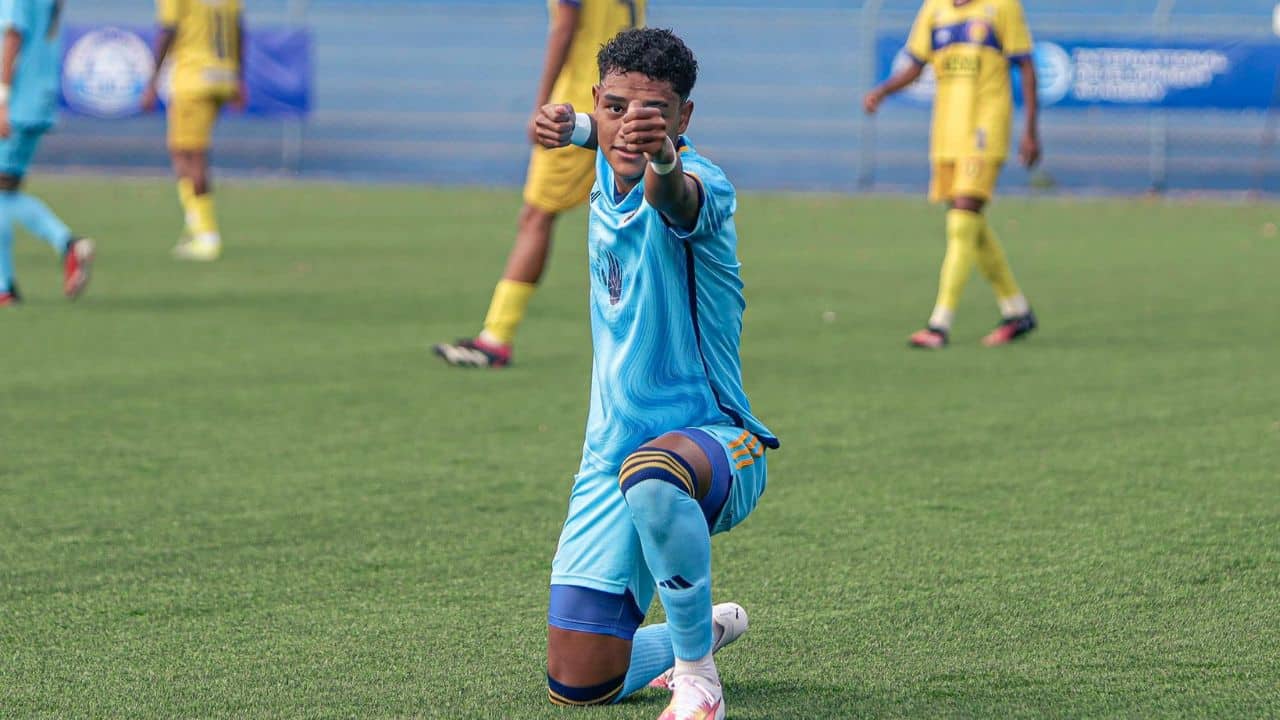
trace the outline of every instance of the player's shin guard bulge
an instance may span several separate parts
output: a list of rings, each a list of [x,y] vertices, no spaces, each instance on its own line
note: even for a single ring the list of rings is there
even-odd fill
[[[625,461],[619,477],[623,493],[640,539],[645,561],[658,584],[658,593],[667,614],[669,630],[676,659],[693,661],[708,656],[713,644],[710,574],[710,535],[707,520],[694,496],[695,476],[691,466],[676,453],[664,449],[647,447],[635,452]]]

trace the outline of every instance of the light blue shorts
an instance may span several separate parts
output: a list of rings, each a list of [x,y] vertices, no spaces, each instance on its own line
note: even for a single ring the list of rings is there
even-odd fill
[[[41,139],[48,128],[30,128],[14,126],[12,130],[10,136],[0,141],[0,174],[9,175],[21,178],[25,176]]]
[[[652,601],[656,584],[645,562],[640,541],[619,485],[618,471],[598,469],[585,458],[571,492],[569,509],[552,567],[553,601],[549,622],[557,627],[613,635],[629,640]],[[712,496],[717,494],[714,487],[727,485],[727,493],[720,494],[724,504],[708,520],[712,534],[728,531],[746,519],[757,504],[766,487],[767,465],[763,446],[755,436],[741,428],[730,426],[706,426],[682,431],[707,451],[713,466]],[[621,618],[613,628],[592,618],[589,628],[576,623],[572,610],[558,612],[555,585],[583,588],[614,596],[629,596],[627,604],[634,602],[635,608],[618,608]],[[710,450],[718,445],[718,457]]]

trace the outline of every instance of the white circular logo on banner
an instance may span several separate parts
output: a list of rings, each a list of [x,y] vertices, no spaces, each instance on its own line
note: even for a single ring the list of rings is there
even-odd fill
[[[933,70],[932,64],[926,64],[919,80],[906,88],[902,93],[911,99],[921,102],[930,102],[936,94],[937,83],[936,76]],[[915,59],[905,49],[900,51],[895,57],[892,64],[891,75],[895,75],[913,65],[917,64]]]
[[[1066,98],[1072,87],[1074,80],[1074,70],[1071,58],[1065,49],[1055,43],[1043,42],[1035,45],[1033,52],[1033,58],[1038,79],[1038,95],[1040,100],[1047,104],[1054,104]]]
[[[136,33],[116,28],[104,28],[87,33],[74,43],[66,55],[62,80],[63,92],[69,106],[76,111],[105,118],[121,117],[139,113],[142,96],[154,70],[154,62],[149,45]]]

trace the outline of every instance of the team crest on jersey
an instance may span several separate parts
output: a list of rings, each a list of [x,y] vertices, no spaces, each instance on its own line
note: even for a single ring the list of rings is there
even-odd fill
[[[137,33],[117,28],[109,27],[86,33],[71,46],[65,57],[62,79],[62,90],[67,103],[73,110],[100,117],[111,118],[137,114],[144,90],[153,73],[154,63],[150,46]]]
[[[970,43],[982,45],[988,39],[991,33],[988,24],[980,20],[974,20],[967,23],[966,32]]]
[[[601,283],[608,291],[610,305],[617,305],[620,301],[622,296],[623,276],[621,264],[615,255],[608,251],[602,251],[600,259],[596,262],[596,270],[597,276]]]

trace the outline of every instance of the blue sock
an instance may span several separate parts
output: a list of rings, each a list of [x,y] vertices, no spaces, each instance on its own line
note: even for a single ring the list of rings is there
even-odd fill
[[[673,484],[660,479],[644,479],[625,489],[625,497],[637,529],[646,562],[658,585],[658,593],[667,615],[668,631],[676,658],[686,661],[700,660],[711,652],[713,644],[713,628],[711,594],[711,559],[710,536],[706,519],[697,501]]]
[[[66,252],[72,238],[71,230],[38,198],[21,192],[15,192],[10,194],[8,218],[21,224],[32,233],[49,243],[60,255]]]
[[[0,193],[0,294],[10,291],[15,278],[12,249],[13,243],[13,234],[6,193]]]
[[[667,623],[648,625],[638,630],[634,637],[630,664],[625,680],[624,687],[615,702],[645,687],[655,678],[674,664],[674,654]]]

